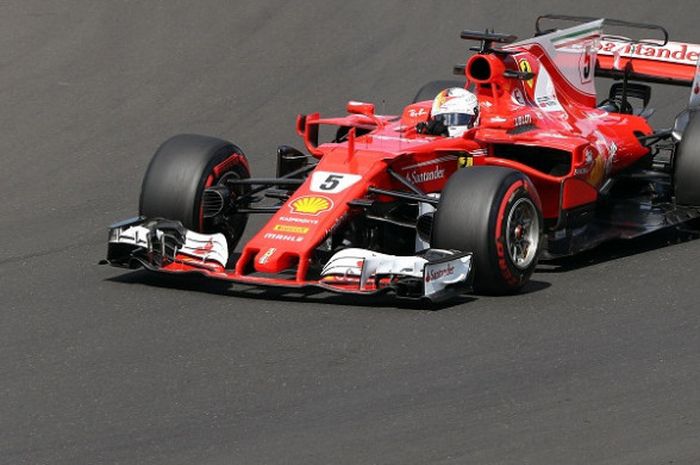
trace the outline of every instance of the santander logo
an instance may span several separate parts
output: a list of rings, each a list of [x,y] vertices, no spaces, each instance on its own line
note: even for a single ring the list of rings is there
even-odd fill
[[[445,175],[445,170],[437,165],[434,170],[423,172],[413,170],[409,175],[410,179],[415,183],[421,183],[443,179]]]
[[[650,44],[633,44],[625,41],[603,40],[598,44],[598,54],[603,55],[614,56],[618,54],[623,57],[632,58],[637,58],[676,63],[689,64],[696,64],[700,55],[700,49],[697,45],[675,42],[668,42],[665,46]]]
[[[197,254],[205,255],[209,253],[214,249],[214,245],[212,241],[210,240],[200,248],[195,249],[194,253]]]
[[[440,269],[430,270],[425,276],[425,282],[429,282],[441,279],[453,275],[455,271],[455,267],[451,264],[448,263],[446,267]]]

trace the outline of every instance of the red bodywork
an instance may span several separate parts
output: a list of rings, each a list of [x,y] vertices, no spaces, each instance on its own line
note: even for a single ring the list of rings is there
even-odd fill
[[[370,187],[406,191],[405,187],[387,173],[388,167],[404,176],[426,193],[441,191],[453,172],[461,167],[491,165],[512,168],[525,173],[532,181],[541,199],[543,215],[550,230],[556,230],[562,212],[595,203],[602,185],[610,177],[649,154],[649,149],[640,143],[638,137],[653,134],[652,129],[644,117],[610,112],[596,108],[597,97],[588,91],[595,67],[609,69],[628,64],[643,73],[693,81],[695,66],[646,60],[638,57],[597,56],[590,47],[578,52],[575,68],[580,72],[580,83],[565,73],[544,45],[534,40],[507,46],[508,53],[486,53],[473,55],[464,66],[468,86],[472,85],[480,103],[479,125],[456,139],[417,134],[416,125],[430,117],[431,100],[408,105],[400,116],[376,116],[372,104],[348,103],[349,116],[325,119],[316,114],[298,117],[297,129],[308,151],[319,160],[315,170],[253,238],[246,243],[233,271],[215,265],[205,269],[185,259],[165,266],[162,271],[198,271],[213,277],[248,283],[281,286],[330,285],[307,280],[309,265],[314,251],[335,227],[352,215],[361,214],[361,209],[349,206],[350,201],[367,197],[381,201],[383,196],[367,193]],[[340,143],[316,144],[319,124],[351,128],[348,139]],[[332,175],[353,182],[341,190],[320,188],[320,184],[333,187]],[[599,43],[594,31],[584,39]],[[523,73],[533,73],[527,80]]]

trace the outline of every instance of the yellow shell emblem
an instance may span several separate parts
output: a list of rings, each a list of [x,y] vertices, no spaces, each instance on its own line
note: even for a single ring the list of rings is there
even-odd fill
[[[312,215],[317,215],[322,212],[330,209],[333,205],[331,200],[325,197],[317,196],[304,196],[296,199],[290,203],[290,207],[293,213]]]

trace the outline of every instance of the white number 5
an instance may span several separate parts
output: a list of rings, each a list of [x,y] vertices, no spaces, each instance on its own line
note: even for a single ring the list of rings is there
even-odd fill
[[[312,173],[311,187],[311,191],[314,192],[330,193],[332,194],[341,192],[354,184],[360,180],[361,176],[359,175],[343,173],[337,173],[321,171],[316,171]]]

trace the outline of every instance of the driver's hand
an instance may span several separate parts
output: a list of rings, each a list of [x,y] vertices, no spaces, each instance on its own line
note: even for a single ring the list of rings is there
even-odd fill
[[[436,136],[442,135],[447,136],[448,134],[448,129],[440,115],[432,119],[427,122],[422,122],[418,123],[416,127],[416,131],[421,134],[435,135]]]

